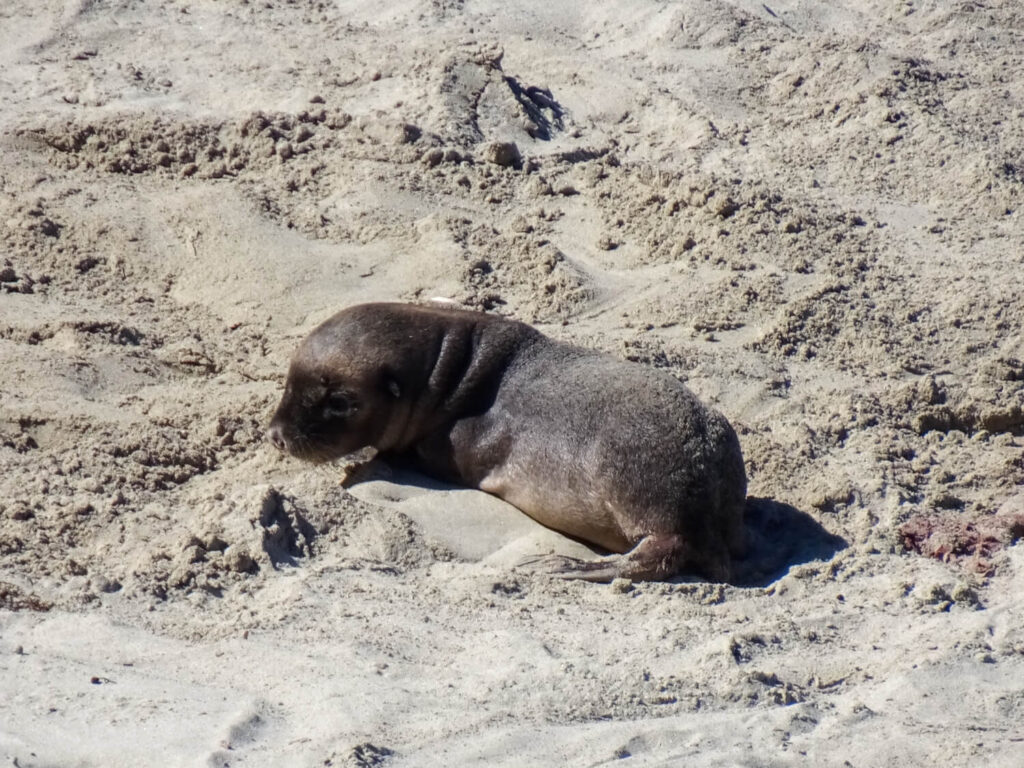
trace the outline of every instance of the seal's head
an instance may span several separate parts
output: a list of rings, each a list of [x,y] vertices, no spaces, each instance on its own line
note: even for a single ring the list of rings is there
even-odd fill
[[[330,461],[376,443],[389,420],[390,411],[400,395],[397,383],[351,339],[339,338],[338,324],[328,321],[304,340],[292,358],[282,399],[271,421],[267,434],[269,440],[279,449],[297,458],[317,462]]]

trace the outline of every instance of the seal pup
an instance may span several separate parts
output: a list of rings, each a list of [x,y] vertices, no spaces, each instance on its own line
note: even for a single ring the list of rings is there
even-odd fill
[[[383,458],[404,462],[430,477],[496,494],[545,526],[615,553],[589,562],[551,554],[531,559],[529,565],[559,576],[597,581],[666,579],[685,568],[717,581],[729,580],[732,558],[743,553],[746,477],[738,437],[724,416],[701,403],[681,382],[664,372],[550,339],[525,323],[469,310],[395,303],[371,303],[346,308],[313,330],[301,343],[291,360],[283,396],[268,429],[268,439],[279,449],[298,458],[323,463],[372,445]]]

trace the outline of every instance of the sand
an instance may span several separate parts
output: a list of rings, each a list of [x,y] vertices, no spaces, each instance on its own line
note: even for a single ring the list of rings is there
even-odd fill
[[[555,766],[1020,765],[1024,744],[1024,319],[1024,12],[1014,0],[945,3],[914,0],[611,2],[412,2],[21,0],[0,8],[0,758],[11,766]],[[436,297],[532,322],[550,335],[669,371],[728,416],[739,432],[750,478],[748,520],[755,547],[732,584],[716,586],[685,575],[666,583],[581,584],[514,569],[520,558],[546,552],[593,555],[494,498],[372,465],[346,488],[342,466],[312,467],[276,454],[262,437],[297,340],[337,309],[363,300],[427,300]]]

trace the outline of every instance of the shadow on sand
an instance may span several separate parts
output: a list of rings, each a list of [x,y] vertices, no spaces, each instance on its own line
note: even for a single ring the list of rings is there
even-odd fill
[[[745,521],[748,533],[748,551],[745,558],[733,561],[734,575],[730,581],[734,586],[751,587],[763,587],[782,577],[790,567],[816,560],[827,560],[849,544],[845,539],[829,532],[809,515],[790,505],[764,498],[748,497],[745,510]]]

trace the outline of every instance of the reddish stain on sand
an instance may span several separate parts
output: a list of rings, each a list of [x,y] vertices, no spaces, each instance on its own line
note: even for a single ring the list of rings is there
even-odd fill
[[[957,514],[931,514],[912,517],[900,527],[899,532],[903,545],[906,550],[947,562],[958,563],[978,573],[991,574],[994,570],[992,559],[998,551],[1013,544],[1024,536],[1024,513],[1011,513],[965,519]]]

